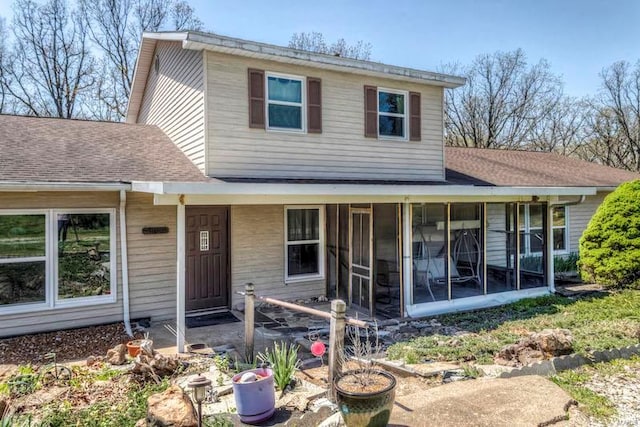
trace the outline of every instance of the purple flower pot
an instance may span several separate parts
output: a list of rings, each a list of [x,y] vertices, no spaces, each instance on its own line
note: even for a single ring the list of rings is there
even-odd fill
[[[274,384],[273,371],[267,368],[259,368],[257,369],[244,371],[233,376],[232,382],[237,412],[242,422],[249,424],[256,424],[266,420],[272,417],[275,411],[275,388]],[[253,373],[263,378],[256,381],[243,383],[238,382],[244,373]]]

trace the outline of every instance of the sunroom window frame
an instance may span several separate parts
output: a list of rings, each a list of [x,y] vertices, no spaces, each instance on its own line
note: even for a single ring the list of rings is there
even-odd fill
[[[292,133],[307,133],[307,123],[306,110],[307,106],[306,91],[306,77],[297,75],[266,71],[264,79],[265,119],[265,127],[267,131]],[[278,101],[269,99],[269,77],[300,81],[301,85],[301,102]],[[271,126],[269,116],[269,107],[271,104],[300,107],[301,124],[301,128],[291,128]]]
[[[382,140],[403,141],[409,141],[409,120],[410,118],[408,108],[409,110],[409,91],[381,87],[377,87],[376,99],[377,111],[377,123],[376,123],[378,139]],[[404,114],[383,112],[380,111],[380,92],[399,95],[404,95]],[[395,117],[399,117],[403,118],[403,135],[402,137],[387,135],[380,135],[380,116]]]
[[[324,279],[325,275],[325,213],[324,206],[320,205],[286,205],[284,209],[284,280],[286,284]],[[288,210],[318,210],[318,239],[289,241],[288,238]],[[289,262],[288,249],[290,245],[313,244],[316,243],[319,245],[318,250],[318,273],[308,274],[304,274],[289,276]]]

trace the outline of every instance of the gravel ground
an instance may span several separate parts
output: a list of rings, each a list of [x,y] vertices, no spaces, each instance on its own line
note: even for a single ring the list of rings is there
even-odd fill
[[[41,364],[46,362],[44,355],[51,352],[56,353],[57,361],[62,362],[84,359],[90,356],[104,356],[107,350],[121,343],[125,343],[131,339],[125,334],[123,322],[113,324],[36,334],[9,338],[0,340],[0,364]]]
[[[636,364],[632,366],[626,366],[624,373],[612,375],[607,375],[595,374],[591,380],[584,385],[591,390],[610,399],[614,404],[618,412],[616,416],[604,423],[594,420],[590,420],[589,426],[604,426],[613,427],[640,426],[640,365]]]

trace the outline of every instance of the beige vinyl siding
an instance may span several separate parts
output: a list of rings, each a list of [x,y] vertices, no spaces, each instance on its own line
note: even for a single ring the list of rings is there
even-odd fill
[[[52,309],[41,310],[29,313],[11,314],[0,314],[0,336],[11,336],[51,330],[55,330],[121,321],[123,317],[121,271],[119,220],[118,209],[116,209],[116,227],[117,243],[116,249],[117,271],[117,299],[115,303],[108,303],[81,307],[65,308],[60,307]],[[67,192],[9,193],[0,193],[0,205],[2,209],[57,209],[92,208],[119,208],[119,192]]]
[[[257,294],[286,300],[324,295],[326,287],[324,279],[284,284],[284,205],[267,205],[265,206],[231,206],[231,239],[232,305],[242,302],[242,297],[235,292],[243,290],[247,282],[253,282]]]
[[[583,203],[576,205],[567,207],[567,217],[569,229],[569,243],[568,252],[579,252],[579,240],[587,226],[591,218],[595,213],[598,207],[603,201],[606,196],[610,192],[599,192],[594,196],[587,196]]]
[[[141,193],[128,193],[127,208],[127,221],[128,255],[130,300],[130,313],[132,319],[150,317],[155,320],[175,318],[176,308],[176,206],[153,206],[153,195]],[[144,227],[162,227],[167,226],[170,232],[166,234],[150,234],[146,235],[141,232]]]
[[[206,52],[207,82],[208,170],[210,176],[227,177],[321,178],[411,180],[443,180],[443,133],[442,88],[382,79],[234,56],[211,52]],[[322,79],[322,134],[308,134],[297,132],[267,131],[262,129],[250,129],[248,123],[248,67],[273,72]],[[422,112],[422,142],[382,140],[364,137],[364,84],[393,89],[420,92]]]
[[[159,59],[159,69],[155,70],[155,58],[152,62],[138,119],[138,123],[154,124],[161,128],[175,144],[187,155],[190,160],[204,172],[205,164],[204,84],[203,52],[186,50],[182,49],[181,44],[176,42],[167,42],[159,41],[153,58],[157,55]]]

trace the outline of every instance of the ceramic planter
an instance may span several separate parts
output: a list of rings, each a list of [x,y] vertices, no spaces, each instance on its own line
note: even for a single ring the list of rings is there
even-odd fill
[[[272,417],[275,411],[275,388],[273,374],[273,370],[266,368],[259,368],[241,372],[232,377],[232,383],[237,412],[242,422],[249,424],[258,424]],[[259,377],[258,381],[246,382],[239,382],[243,375],[248,373],[252,373]]]
[[[370,427],[387,426],[389,421],[395,398],[395,394],[396,380],[394,376],[384,371],[376,371],[366,375],[374,375],[381,376],[388,380],[389,384],[381,389],[369,391],[361,392],[348,391],[340,387],[340,379],[345,378],[351,375],[359,375],[362,371],[348,371],[337,376],[335,383],[335,387],[338,407],[342,414],[345,424],[349,427],[359,427],[363,426]]]

